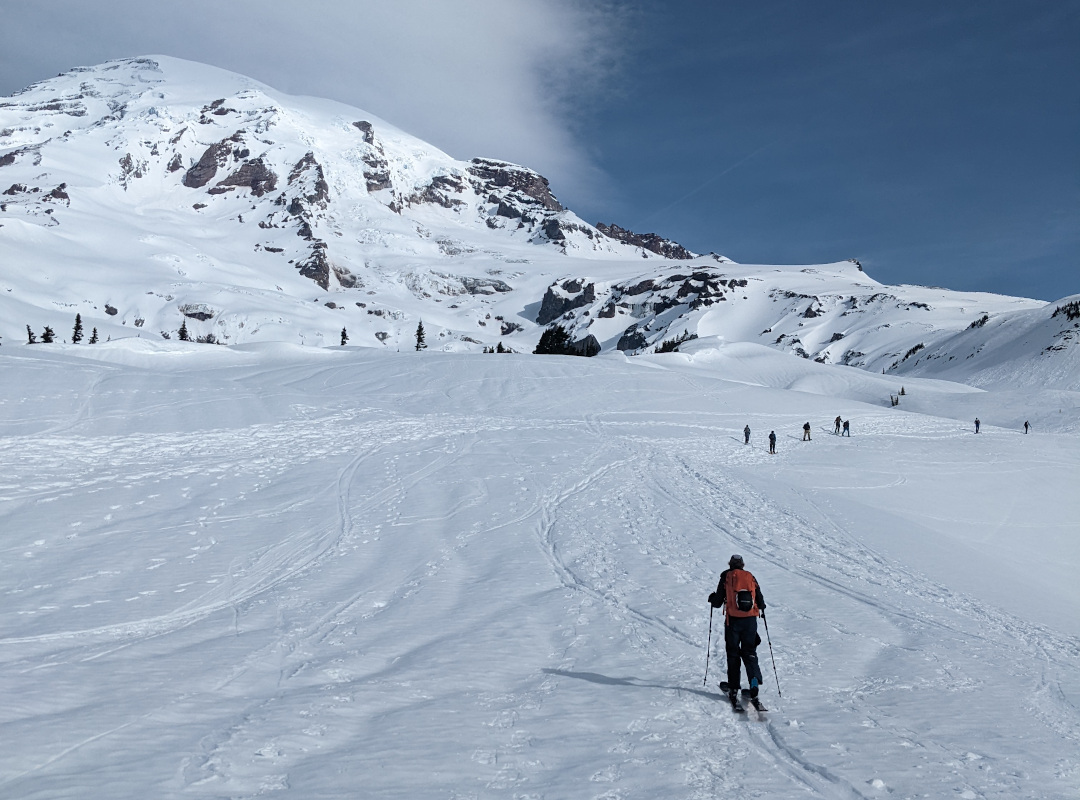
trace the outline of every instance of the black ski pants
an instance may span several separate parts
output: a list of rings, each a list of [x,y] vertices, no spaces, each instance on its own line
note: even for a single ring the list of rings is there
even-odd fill
[[[757,633],[757,617],[731,617],[725,623],[725,644],[727,659],[727,683],[734,688],[740,688],[740,665],[745,666],[748,684],[751,678],[756,678],[759,685],[763,682],[756,651],[760,639]]]

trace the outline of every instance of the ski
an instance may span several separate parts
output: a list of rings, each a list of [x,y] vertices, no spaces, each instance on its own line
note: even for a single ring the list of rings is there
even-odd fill
[[[719,683],[719,687],[728,697],[736,713],[745,713],[746,709],[737,699],[732,697],[730,693],[730,685],[725,681]],[[758,698],[751,696],[749,689],[740,689],[740,695],[748,700],[755,710],[762,714],[768,710]]]
[[[749,697],[749,702],[758,713],[763,713],[769,710],[762,704],[758,698]],[[744,696],[747,696],[746,693],[749,690],[743,690]]]

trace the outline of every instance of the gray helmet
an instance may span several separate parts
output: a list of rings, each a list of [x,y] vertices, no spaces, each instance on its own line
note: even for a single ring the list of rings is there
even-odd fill
[[[729,567],[736,569],[742,569],[744,566],[744,561],[742,556],[737,554],[733,554],[729,560]]]

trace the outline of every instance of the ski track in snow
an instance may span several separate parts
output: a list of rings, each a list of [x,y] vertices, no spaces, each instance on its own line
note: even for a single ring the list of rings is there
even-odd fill
[[[88,380],[86,396],[35,434],[0,439],[6,479],[0,489],[5,606],[0,642],[0,688],[20,701],[0,719],[18,745],[0,758],[0,793],[29,798],[86,796],[87,789],[120,781],[123,796],[200,797],[321,796],[439,797],[1064,797],[1079,774],[1080,713],[1072,700],[1080,642],[948,588],[876,551],[830,509],[846,490],[883,491],[901,484],[848,471],[830,492],[781,485],[774,476],[784,462],[719,432],[740,430],[743,412],[669,413],[498,414],[498,403],[522,369],[514,364],[507,375],[482,371],[476,383],[497,396],[481,413],[457,413],[467,394],[459,381],[431,386],[448,411],[391,407],[342,402],[339,370],[303,367],[252,370],[237,380],[268,388],[287,411],[274,423],[127,434],[94,434],[131,416],[112,366]],[[770,712],[735,716],[715,687],[724,672],[722,616],[713,619],[709,686],[701,685],[708,614],[705,599],[730,553],[739,551],[763,583],[783,698],[778,697],[767,643],[759,649]],[[859,431],[889,458],[913,441],[928,447],[961,435],[949,421],[884,413],[860,422]],[[204,406],[214,414],[225,388],[191,402],[181,397],[137,406],[139,420]],[[686,395],[711,392],[708,380],[684,378]],[[600,377],[591,391],[602,397],[621,387]],[[983,740],[964,718],[975,705]],[[371,369],[378,382],[413,381]],[[138,682],[109,677],[137,669]],[[1034,742],[1011,758],[1015,740]],[[62,733],[42,721],[68,720]]]

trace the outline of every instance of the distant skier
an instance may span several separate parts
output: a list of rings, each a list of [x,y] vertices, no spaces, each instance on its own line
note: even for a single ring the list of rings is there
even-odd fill
[[[841,429],[842,422],[840,414],[834,419],[835,427],[834,434],[841,434]]]
[[[811,427],[809,422],[806,422],[803,427],[803,441],[811,441]]]
[[[744,436],[744,444],[748,444],[750,439],[751,431],[749,425],[746,425],[743,430]]]
[[[1024,432],[1026,435],[1029,431],[1030,425],[1028,421],[1025,421],[1024,426]]]
[[[768,438],[770,447],[770,453],[775,455],[776,451],[776,435],[774,431],[771,431]]]
[[[725,646],[727,657],[727,683],[730,702],[737,707],[740,684],[740,664],[745,668],[751,698],[757,698],[762,677],[756,652],[757,646],[761,640],[757,633],[756,619],[766,607],[759,584],[751,573],[744,569],[744,561],[741,555],[732,555],[729,561],[729,568],[721,573],[716,591],[709,596],[708,600],[713,608],[725,607]]]
[[[849,421],[845,420],[842,424],[842,436],[846,436],[850,438],[850,430]]]
[[[980,422],[979,418],[976,417],[974,421],[975,432],[977,435],[980,431],[981,422]]]

